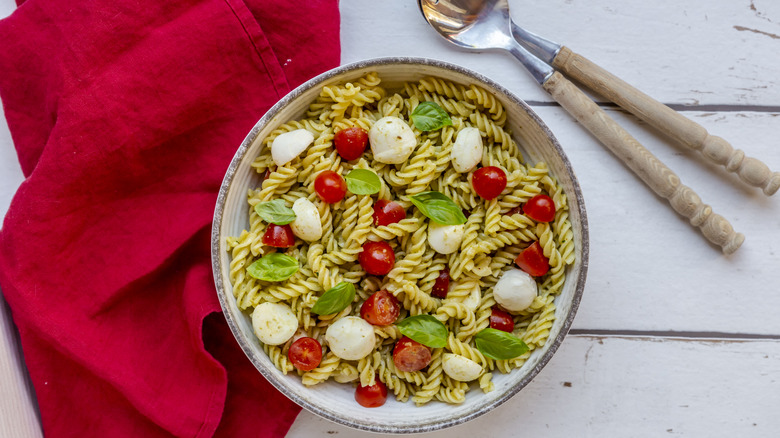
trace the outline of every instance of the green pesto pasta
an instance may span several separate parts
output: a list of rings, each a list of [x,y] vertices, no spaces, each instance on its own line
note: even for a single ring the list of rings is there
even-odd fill
[[[262,345],[274,365],[284,373],[298,373],[304,385],[316,385],[326,381],[367,386],[381,380],[398,401],[462,403],[469,389],[493,390],[492,375],[522,366],[533,351],[546,345],[555,316],[554,300],[564,287],[566,267],[574,262],[574,242],[566,196],[544,163],[526,164],[511,134],[505,127],[507,114],[500,102],[490,93],[474,85],[465,85],[431,77],[386,90],[378,74],[370,73],[350,83],[325,86],[300,120],[289,121],[276,128],[263,141],[263,148],[251,167],[264,177],[261,186],[248,189],[249,229],[226,240],[231,257],[230,280],[238,307],[250,313],[263,303],[283,303],[298,321],[297,334],[279,345]],[[361,306],[375,291],[389,291],[401,305],[399,320],[418,315],[431,315],[449,330],[445,347],[431,348],[430,364],[418,372],[399,371],[393,361],[393,347],[403,335],[395,324],[373,326],[374,348],[357,361],[340,358],[327,342],[326,330],[339,319],[360,316]],[[490,326],[491,311],[498,305],[493,290],[504,272],[513,269],[516,256],[536,241],[549,262],[549,272],[536,278],[538,294],[527,309],[511,313],[514,325],[513,335],[527,344],[529,351],[510,359],[491,359],[476,347],[475,336]],[[345,161],[334,147],[334,135],[353,126],[369,131],[376,121],[388,116],[399,118],[411,126],[417,143],[410,156],[401,163],[389,164],[375,160],[369,147],[358,159]],[[322,236],[312,242],[296,238],[292,248],[280,249],[264,244],[263,237],[270,225],[253,209],[256,205],[281,198],[288,208],[304,198],[317,208]],[[430,221],[410,201],[410,196],[434,190],[449,197],[460,209],[469,212],[457,250],[447,255],[436,252],[428,241]],[[506,174],[508,184],[498,198],[483,200],[473,189],[469,172],[459,172],[452,166],[452,150],[460,131],[476,127],[484,145],[479,165],[500,167]],[[317,176],[327,170],[345,176],[354,169],[370,170],[380,178],[379,192],[368,195],[347,192],[343,200],[328,204],[319,198],[313,184]],[[253,277],[248,268],[263,256],[278,251],[290,256],[300,265],[296,273],[280,281],[266,281]],[[279,135],[302,129],[311,133],[315,139],[303,152],[282,166],[275,165],[270,146]],[[368,274],[358,260],[364,243],[387,242],[397,257],[391,271],[382,277]],[[287,357],[292,342],[302,336],[313,338],[322,345],[322,359],[316,367],[302,372]],[[330,315],[318,315],[311,310],[325,292],[344,282],[355,285],[354,301]],[[411,121],[412,113],[421,102],[434,102],[448,114],[452,123],[431,131],[419,131]],[[555,218],[548,223],[538,222],[514,210],[538,194],[546,194],[555,201]],[[457,380],[442,369],[448,355],[458,355],[479,365],[481,373],[469,383]],[[375,226],[373,204],[378,200],[396,201],[406,212],[406,218],[387,225]],[[433,294],[438,275],[447,268],[452,282],[446,298],[438,298]]]

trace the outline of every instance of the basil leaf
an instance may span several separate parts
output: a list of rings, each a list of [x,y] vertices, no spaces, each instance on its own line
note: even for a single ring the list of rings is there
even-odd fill
[[[452,125],[452,120],[445,110],[435,102],[427,101],[419,104],[413,111],[411,115],[411,118],[415,126],[421,131],[431,131],[439,129],[446,125]]]
[[[248,274],[253,277],[260,280],[274,282],[278,282],[283,281],[289,278],[299,270],[299,265],[296,259],[288,255],[277,253],[271,253],[264,256],[250,265],[247,269]]]
[[[458,225],[466,222],[466,218],[461,208],[453,201],[445,195],[437,191],[421,192],[410,197],[410,201],[426,216],[437,223],[444,225]]]
[[[370,170],[364,169],[354,169],[347,174],[345,178],[348,190],[353,193],[359,195],[368,195],[378,193],[381,188],[381,182],[377,174]]]
[[[475,344],[477,348],[484,356],[498,360],[505,360],[517,357],[528,351],[529,347],[521,340],[510,333],[491,328],[487,328],[479,332],[475,337]]]
[[[280,199],[275,199],[275,200],[259,203],[254,206],[255,212],[266,222],[278,225],[286,225],[297,219],[294,211],[286,206],[284,200]]]
[[[319,297],[310,312],[320,315],[327,315],[339,312],[348,306],[354,299],[356,293],[354,285],[350,282],[342,281]]]
[[[448,331],[444,324],[434,317],[430,315],[419,315],[406,318],[396,324],[402,334],[410,338],[415,341],[432,348],[442,348],[447,345]]]

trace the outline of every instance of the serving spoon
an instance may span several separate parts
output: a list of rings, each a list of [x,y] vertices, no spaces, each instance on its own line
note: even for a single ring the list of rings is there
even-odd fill
[[[445,39],[463,48],[474,50],[499,50],[508,51],[524,66],[535,80],[568,112],[587,129],[657,194],[668,201],[674,210],[689,220],[711,242],[721,247],[723,253],[730,254],[739,248],[744,240],[744,235],[737,233],[726,219],[714,213],[709,205],[704,204],[694,191],[681,183],[678,176],[643,146],[577,87],[545,61],[554,61],[564,53],[563,48],[544,40],[535,44],[525,43],[529,48],[540,54],[542,58],[536,56],[516,40],[512,29],[520,30],[520,37],[525,31],[513,24],[510,16],[507,0],[418,0],[423,15],[428,23]],[[545,54],[552,47],[554,52]]]

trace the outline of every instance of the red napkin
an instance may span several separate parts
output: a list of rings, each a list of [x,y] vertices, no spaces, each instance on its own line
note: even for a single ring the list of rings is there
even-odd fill
[[[210,227],[219,185],[236,149],[253,125],[272,104],[306,79],[338,65],[340,55],[338,1],[312,0],[302,3],[267,0],[140,1],[136,0],[28,0],[0,25],[0,96],[26,180],[17,192],[0,231],[0,284],[20,333],[24,355],[38,398],[46,437],[281,436],[300,410],[263,379],[237,346],[220,312],[210,268]]]

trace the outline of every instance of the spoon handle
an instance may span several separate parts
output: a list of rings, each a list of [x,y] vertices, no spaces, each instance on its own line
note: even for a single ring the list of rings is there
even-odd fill
[[[578,88],[559,72],[555,72],[542,86],[554,99],[619,158],[657,194],[668,201],[677,212],[688,219],[692,225],[697,226],[707,239],[720,247],[725,254],[730,254],[737,250],[744,241],[744,235],[734,231],[730,223],[723,217],[714,213],[709,205],[704,204],[694,191],[681,183],[679,177],[642,145]]]
[[[728,171],[736,173],[745,183],[762,189],[766,195],[773,195],[780,187],[780,172],[772,172],[766,164],[759,160],[751,157],[746,157],[742,150],[736,149],[721,137],[710,135],[705,128],[667,106],[655,100],[587,59],[564,46],[559,51],[553,62],[554,67],[653,126],[672,139],[689,148],[696,150],[713,163],[724,166]]]

